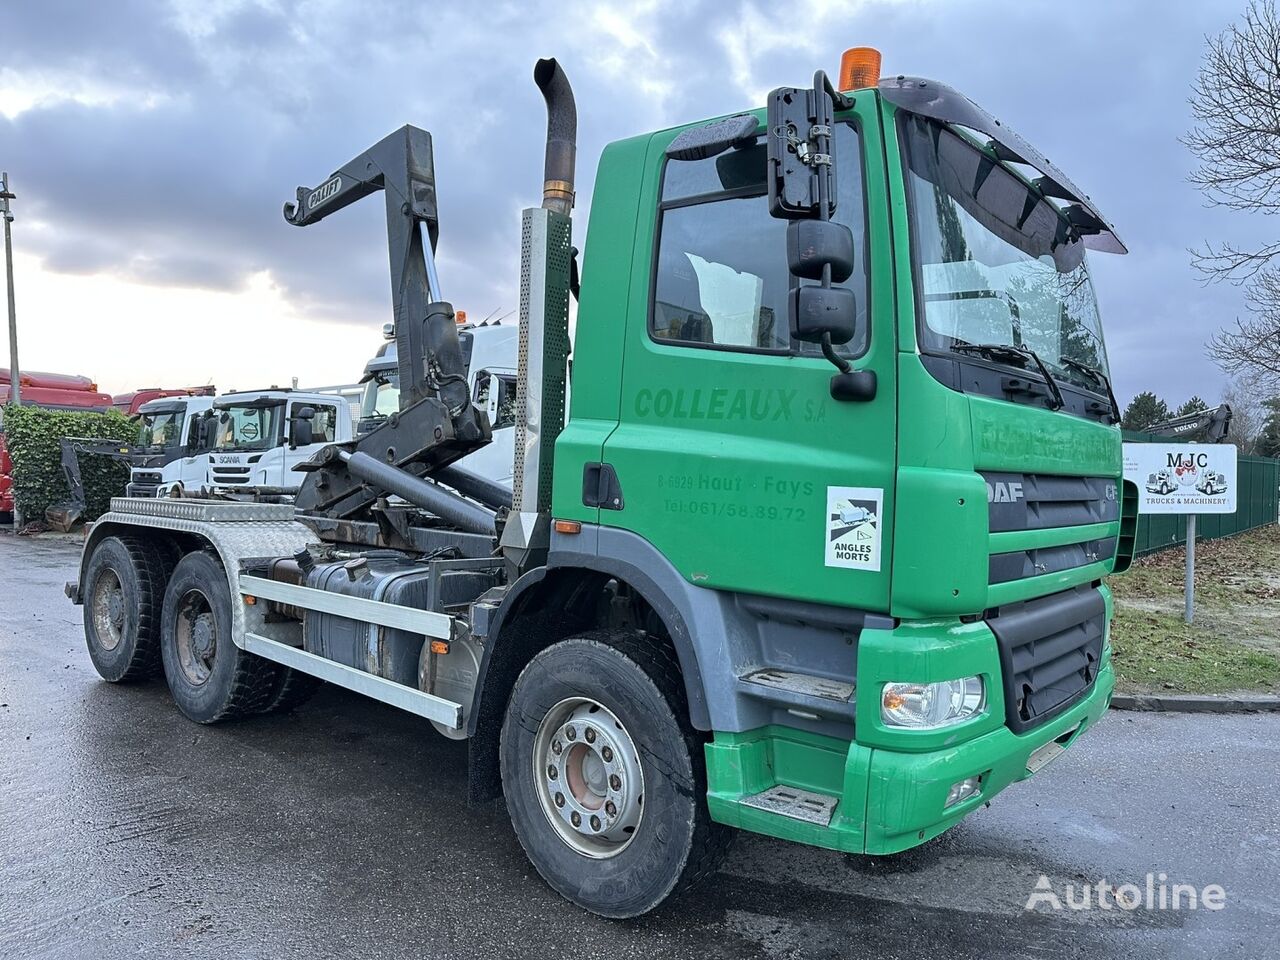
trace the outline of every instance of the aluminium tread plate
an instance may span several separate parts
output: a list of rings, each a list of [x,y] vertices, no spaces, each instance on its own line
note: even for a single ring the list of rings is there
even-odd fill
[[[195,499],[151,498],[133,498],[117,497],[110,500],[111,513],[197,522],[230,523],[290,521],[294,519],[294,504],[253,503]]]
[[[829,826],[839,800],[835,797],[784,785],[776,785],[759,793],[743,797],[738,801],[743,805],[823,827]]]

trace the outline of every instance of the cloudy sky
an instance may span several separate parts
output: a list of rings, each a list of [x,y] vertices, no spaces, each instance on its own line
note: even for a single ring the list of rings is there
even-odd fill
[[[774,85],[804,84],[818,65],[835,72],[843,48],[866,43],[883,49],[885,73],[916,73],[949,82],[997,114],[1066,170],[1114,221],[1131,254],[1093,259],[1120,400],[1151,387],[1175,404],[1194,392],[1216,401],[1223,376],[1202,354],[1207,336],[1242,310],[1239,289],[1200,285],[1186,249],[1209,239],[1253,240],[1269,225],[1209,208],[1185,179],[1193,160],[1177,140],[1190,123],[1186,99],[1208,34],[1221,31],[1244,2],[1151,4],[1082,0],[1070,5],[996,2],[643,0],[624,5],[571,0],[508,2],[270,0],[44,0],[6,5],[0,49],[0,163],[12,177],[22,366],[92,375],[112,393],[144,385],[216,382],[221,387],[354,381],[389,317],[390,297],[381,204],[366,202],[305,231],[285,225],[279,210],[298,184],[311,184],[406,121],[434,132],[441,212],[440,272],[446,296],[475,318],[517,307],[519,210],[538,201],[545,113],[530,76],[537,56],[557,56],[574,83],[579,105],[579,244],[600,148],[612,139],[757,105]]]

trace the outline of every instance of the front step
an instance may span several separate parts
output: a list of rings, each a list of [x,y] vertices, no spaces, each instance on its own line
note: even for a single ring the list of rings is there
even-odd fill
[[[855,689],[855,683],[834,680],[817,676],[773,668],[766,668],[757,670],[739,677],[742,681],[805,697],[810,697],[847,703],[852,699]]]
[[[829,826],[839,800],[839,798],[784,785],[775,785],[767,790],[740,798],[739,804],[823,827]]]

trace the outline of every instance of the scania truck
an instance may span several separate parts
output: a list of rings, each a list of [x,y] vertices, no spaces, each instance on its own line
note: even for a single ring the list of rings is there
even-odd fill
[[[396,412],[356,440],[329,445],[308,462],[295,505],[118,499],[90,532],[70,598],[83,606],[88,652],[104,679],[123,682],[163,672],[179,710],[201,724],[290,707],[321,679],[420,715],[446,736],[467,739],[470,799],[504,798],[517,838],[541,877],[570,901],[606,917],[636,917],[715,871],[734,828],[857,854],[890,854],[929,841],[1078,743],[1112,699],[1107,576],[1130,562],[1137,492],[1126,483],[1104,340],[1085,253],[1126,250],[1095,204],[1032,145],[945,84],[902,75],[879,80],[879,56],[860,48],[846,55],[838,88],[819,70],[809,86],[778,88],[752,110],[613,142],[600,155],[579,283],[572,231],[576,118],[569,81],[553,59],[533,71],[549,109],[542,205],[523,211],[515,446],[511,489],[456,471],[456,462],[489,442],[494,426],[470,393],[456,324],[434,263],[439,223],[430,133],[406,125],[285,205],[287,222],[309,228],[368,195],[385,199],[400,387]],[[570,414],[565,418],[570,297],[578,297]]]

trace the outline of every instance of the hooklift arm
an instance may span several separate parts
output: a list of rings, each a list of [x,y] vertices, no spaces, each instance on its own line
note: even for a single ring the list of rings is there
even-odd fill
[[[357,441],[330,449],[298,468],[308,472],[295,503],[301,512],[342,519],[366,513],[390,487],[355,475],[350,466],[352,453],[366,453],[383,464],[419,477],[466,455],[490,441],[491,432],[486,416],[472,404],[452,306],[441,299],[434,258],[438,221],[431,135],[407,124],[342,166],[316,188],[298,187],[295,200],[284,204],[284,219],[297,226],[310,225],[380,189],[385,195],[388,244],[400,382],[400,413]],[[444,504],[413,501],[438,514]]]
[[[384,192],[395,327],[400,368],[400,404],[402,410],[423,397],[438,395],[454,410],[461,406],[466,396],[466,366],[459,348],[451,308],[446,324],[422,324],[422,319],[432,313],[427,307],[444,305],[433,254],[439,231],[431,134],[407,124],[345,164],[316,188],[298,187],[295,201],[284,203],[284,219],[296,226],[308,226],[379,190]]]

